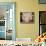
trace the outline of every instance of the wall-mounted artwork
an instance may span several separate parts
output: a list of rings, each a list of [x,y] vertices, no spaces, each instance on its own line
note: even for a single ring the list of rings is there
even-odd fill
[[[25,23],[23,24],[27,23],[26,24],[34,23],[34,12],[20,12],[20,23]]]
[[[42,4],[46,4],[46,0],[39,0],[39,3]]]

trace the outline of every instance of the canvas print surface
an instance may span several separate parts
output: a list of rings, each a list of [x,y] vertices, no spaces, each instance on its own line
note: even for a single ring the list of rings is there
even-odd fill
[[[29,23],[27,24],[31,23],[34,23],[34,12],[20,12],[20,23],[27,23],[25,24]]]

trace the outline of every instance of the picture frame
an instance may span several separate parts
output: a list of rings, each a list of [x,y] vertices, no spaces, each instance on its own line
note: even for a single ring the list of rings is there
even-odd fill
[[[20,12],[20,23],[27,24],[31,24],[32,23],[33,25],[34,21],[34,12]]]
[[[46,0],[39,0],[39,4],[46,4]]]

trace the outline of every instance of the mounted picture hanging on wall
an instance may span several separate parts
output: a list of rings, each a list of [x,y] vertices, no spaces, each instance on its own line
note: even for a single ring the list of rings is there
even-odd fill
[[[27,24],[34,23],[34,12],[20,12],[20,23]]]

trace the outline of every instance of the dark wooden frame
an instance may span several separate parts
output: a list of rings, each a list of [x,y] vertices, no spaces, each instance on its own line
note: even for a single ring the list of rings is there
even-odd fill
[[[35,17],[35,13],[33,12],[20,12],[20,23],[23,24],[34,24],[34,23],[35,19],[34,21]],[[22,20],[22,14],[25,13],[32,13],[33,17],[31,18],[33,18],[30,23],[23,23]]]

